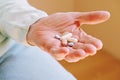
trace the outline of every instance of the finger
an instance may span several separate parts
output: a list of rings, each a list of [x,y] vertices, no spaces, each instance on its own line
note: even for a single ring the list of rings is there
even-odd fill
[[[96,24],[101,23],[109,19],[110,17],[110,13],[107,11],[93,11],[89,12],[69,12],[70,15],[78,21],[80,21],[81,24]]]
[[[80,41],[87,44],[91,44],[95,46],[97,50],[98,50],[102,49],[103,45],[102,41],[96,38],[89,35],[86,35],[82,36],[82,37]]]
[[[81,42],[77,43],[72,47],[75,49],[83,49],[86,53],[90,55],[94,55],[96,52],[96,47],[95,46],[91,44],[89,44],[79,43]]]
[[[66,56],[64,60],[68,62],[76,62],[80,60],[85,58],[87,55],[84,50],[80,49],[76,49],[78,50],[71,49],[69,54]]]
[[[63,60],[68,53],[69,53],[69,49],[65,47],[60,47],[58,48],[54,47],[52,48],[51,48],[49,52],[50,52],[53,57],[58,60]]]
[[[46,37],[48,38],[43,38],[41,39],[45,41],[41,43],[42,47],[48,51],[50,50],[48,49],[51,49],[53,47],[60,47],[61,46],[61,42],[59,40],[52,38]]]
[[[61,47],[61,41],[57,39],[56,39],[54,35],[50,35],[52,36],[46,36],[43,38],[42,36],[42,40],[46,41],[41,45],[46,49],[47,49],[48,52],[51,53],[52,56],[58,60],[62,60],[67,54],[69,50],[67,48],[63,47]]]
[[[42,38],[43,41],[39,41],[41,42],[40,47],[41,45],[43,49],[52,55],[55,59],[60,60],[64,59],[64,58],[68,52],[69,51],[65,48],[61,48],[60,45],[61,47],[61,42],[58,40],[53,38],[49,38],[49,36],[45,37],[47,36],[43,37]]]

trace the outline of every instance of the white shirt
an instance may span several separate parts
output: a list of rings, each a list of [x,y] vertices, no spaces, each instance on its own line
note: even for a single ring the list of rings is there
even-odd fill
[[[0,0],[0,56],[1,56],[13,45],[14,41],[14,40],[21,43],[26,45],[27,44],[26,39],[26,35],[29,29],[30,25],[37,21],[39,19],[43,17],[45,17],[48,15],[43,11],[41,11],[35,8],[30,5],[29,4],[27,1],[28,0]]]

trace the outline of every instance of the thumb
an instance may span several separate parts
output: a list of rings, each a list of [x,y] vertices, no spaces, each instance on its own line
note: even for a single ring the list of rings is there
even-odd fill
[[[92,11],[90,12],[70,12],[71,16],[77,21],[80,21],[81,24],[96,24],[104,22],[110,18],[110,13],[107,11]]]

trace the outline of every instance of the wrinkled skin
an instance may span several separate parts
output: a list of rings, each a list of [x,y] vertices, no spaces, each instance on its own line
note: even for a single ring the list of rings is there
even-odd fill
[[[69,62],[76,62],[90,55],[94,55],[97,51],[101,49],[103,45],[101,41],[102,40],[96,39],[98,38],[93,37],[82,30],[80,26],[82,26],[84,24],[88,24],[92,25],[96,24],[101,23],[109,19],[110,15],[110,13],[106,11],[94,11],[90,12],[73,12],[57,13],[50,15],[39,20],[31,26],[29,31],[27,35],[27,40],[29,44],[40,47],[41,48],[49,53],[55,58],[58,60],[65,60]],[[60,35],[64,33],[65,32],[71,32],[73,35],[73,37],[78,39],[79,41],[72,47],[70,47],[62,45],[60,40],[56,39],[55,40],[55,35],[58,34]]]

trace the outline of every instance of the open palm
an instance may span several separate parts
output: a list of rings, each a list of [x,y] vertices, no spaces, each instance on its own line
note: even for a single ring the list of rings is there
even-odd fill
[[[79,61],[79,60],[84,58],[90,55],[94,55],[96,52],[96,51],[101,49],[103,44],[102,44],[101,40],[100,40],[85,33],[80,27],[81,25],[86,24],[97,24],[106,21],[110,16],[109,12],[103,11],[95,11],[93,12],[81,12],[83,13],[78,12],[74,12],[58,13],[53,14],[47,17],[41,19],[31,26],[30,31],[28,33],[27,38],[28,42],[32,45],[35,45],[41,48],[49,53],[53,56],[58,60],[63,60],[63,59],[69,62],[74,62]],[[78,39],[78,42],[72,47],[62,45],[60,40],[56,39],[55,36],[56,35],[61,35],[65,32],[69,32],[73,34],[73,37]]]

